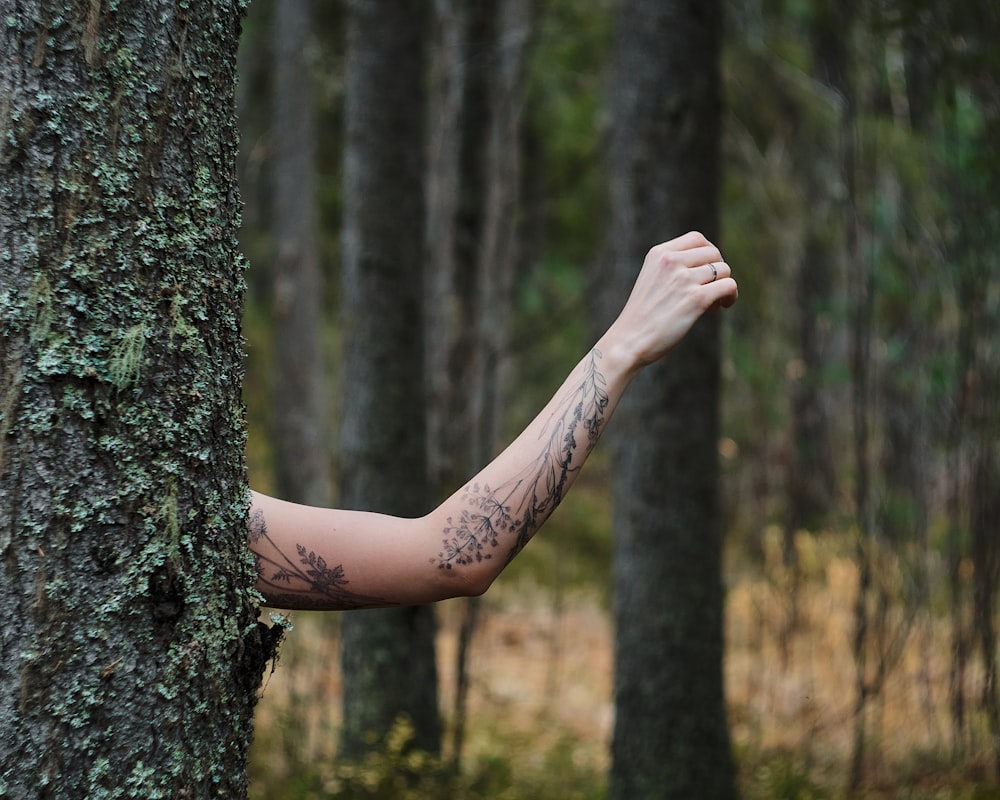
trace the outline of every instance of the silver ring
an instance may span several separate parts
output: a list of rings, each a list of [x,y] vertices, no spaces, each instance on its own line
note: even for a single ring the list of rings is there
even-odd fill
[[[713,277],[711,282],[713,282],[717,279],[718,275],[718,271],[716,266],[714,262],[709,264],[709,265],[712,269],[713,273]]]

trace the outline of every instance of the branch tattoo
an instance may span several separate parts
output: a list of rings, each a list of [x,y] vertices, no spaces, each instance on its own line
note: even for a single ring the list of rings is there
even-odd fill
[[[474,483],[466,487],[462,497],[466,507],[457,519],[449,517],[438,561],[439,568],[448,569],[492,558],[496,549],[504,542],[507,564],[521,551],[543,522],[561,502],[569,475],[579,470],[583,459],[595,445],[601,433],[608,404],[605,376],[596,368],[602,353],[595,348],[591,353],[583,378],[576,388],[554,412],[543,432],[544,447],[538,457],[520,473],[498,486]],[[583,436],[583,454],[574,459],[579,445],[578,434]]]
[[[343,564],[331,568],[324,558],[298,544],[296,548],[297,560],[292,559],[278,547],[268,534],[263,512],[257,509],[249,519],[249,541],[252,546],[258,574],[258,584],[269,605],[303,608],[310,607],[321,610],[332,608],[355,609],[392,605],[383,599],[353,592],[347,588],[349,582],[344,575]],[[274,556],[261,554],[265,542]]]
[[[493,558],[497,548],[506,548],[506,563],[515,557],[562,500],[569,477],[578,470],[601,434],[609,401],[604,376],[597,367],[601,352],[593,349],[580,381],[554,410],[541,435],[542,450],[522,471],[495,487],[477,482],[466,487],[461,498],[465,506],[457,518],[448,517],[441,549],[436,560],[440,569],[451,569]],[[249,535],[258,574],[257,584],[269,605],[299,608],[331,609],[354,609],[393,605],[384,599],[351,591],[342,563],[331,567],[323,557],[297,543],[295,558],[282,551],[269,535],[263,511],[257,509],[249,519]]]

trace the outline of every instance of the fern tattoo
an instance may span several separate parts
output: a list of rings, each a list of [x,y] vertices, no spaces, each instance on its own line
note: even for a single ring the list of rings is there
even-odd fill
[[[258,574],[257,586],[261,589],[268,605],[279,607],[325,609],[356,609],[390,605],[385,600],[352,592],[347,587],[348,583],[342,565],[330,566],[325,559],[300,544],[296,545],[297,561],[291,558],[278,547],[268,534],[263,512],[257,509],[249,520],[249,541],[252,546]],[[274,556],[261,554],[265,542]]]
[[[581,458],[573,459],[579,446],[578,434],[583,434],[584,457],[594,447],[601,433],[608,404],[605,377],[596,367],[601,352],[594,348],[582,381],[552,416],[544,431],[544,446],[536,460],[516,476],[497,487],[476,483],[466,487],[462,497],[465,507],[458,518],[449,517],[438,562],[440,568],[447,569],[492,558],[501,541],[511,542],[505,558],[508,563],[521,551],[540,526],[562,500],[568,477],[580,469]]]

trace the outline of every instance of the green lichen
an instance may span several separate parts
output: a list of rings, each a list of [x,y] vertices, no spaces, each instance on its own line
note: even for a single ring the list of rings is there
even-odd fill
[[[67,385],[63,391],[62,400],[62,412],[72,414],[80,419],[90,421],[97,419],[97,415],[92,398],[80,386]]]
[[[88,775],[88,782],[92,785],[101,785],[106,783],[113,779],[115,771],[109,759],[105,757],[96,758]]]
[[[179,293],[175,293],[171,301],[170,312],[170,325],[169,332],[171,345],[173,346],[175,337],[179,337],[181,341],[180,350],[200,355],[204,353],[204,346],[199,332],[186,318],[183,310],[187,300]]]
[[[34,309],[35,313],[30,338],[32,342],[41,341],[48,337],[55,315],[52,289],[47,277],[44,273],[38,272],[30,288],[28,298],[29,307]]]
[[[0,473],[5,465],[5,451],[8,434],[13,426],[15,410],[20,396],[23,379],[23,373],[22,366],[23,354],[19,349],[9,354],[4,374],[0,376]]]
[[[167,491],[160,509],[160,515],[164,531],[167,550],[167,557],[179,574],[181,573],[181,528],[178,513],[178,506],[176,482],[170,479],[167,487]]]
[[[17,646],[24,677],[25,704],[0,708],[0,731],[41,724],[62,747],[46,753],[15,744],[6,763],[18,763],[20,775],[2,766],[0,795],[33,796],[44,786],[59,786],[54,795],[92,798],[241,796],[246,784],[239,757],[248,743],[257,666],[272,646],[254,622],[253,565],[243,541],[247,506],[240,450],[245,436],[239,403],[241,259],[235,255],[237,210],[233,170],[235,148],[230,79],[238,9],[200,3],[181,21],[168,3],[155,30],[114,13],[115,3],[86,2],[63,22],[34,20],[20,52],[40,54],[27,110],[11,107],[0,147],[18,148],[19,157],[0,159],[0,169],[26,167],[9,186],[31,189],[19,202],[39,233],[0,253],[0,270],[25,277],[16,287],[0,279],[0,305],[7,348],[0,376],[1,425],[11,430],[7,456],[19,462],[1,473],[35,480],[16,525],[17,547],[8,549],[25,575],[44,575],[31,614],[13,615],[30,627]],[[163,721],[156,743],[128,734],[131,719]],[[60,144],[56,162],[32,161],[49,150],[35,143],[56,137]],[[174,698],[164,703],[158,685]]]
[[[109,361],[108,370],[109,377],[113,385],[120,391],[139,381],[147,336],[146,327],[142,322],[128,328],[114,349]]]

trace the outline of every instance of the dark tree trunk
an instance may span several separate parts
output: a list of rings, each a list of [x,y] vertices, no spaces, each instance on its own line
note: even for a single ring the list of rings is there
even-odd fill
[[[791,401],[793,442],[788,474],[788,532],[791,536],[801,529],[816,531],[826,523],[837,499],[837,482],[830,436],[830,426],[823,372],[830,360],[828,336],[831,320],[829,307],[838,257],[838,244],[830,235],[831,215],[820,215],[827,226],[825,232],[815,229],[808,232],[801,262],[796,278],[794,303],[797,315],[797,341],[802,370],[793,388]],[[812,193],[825,191],[819,187],[824,179],[814,173],[809,177]],[[818,204],[829,210],[834,204],[830,197]]]
[[[796,330],[802,374],[792,393],[792,427],[794,440],[789,469],[789,521],[787,526],[790,533],[802,528],[815,529],[825,523],[836,499],[836,481],[822,373],[829,360],[830,307],[835,273],[842,255],[842,222],[844,206],[835,193],[840,166],[835,155],[817,158],[814,148],[805,148],[801,167],[806,189],[812,208],[806,233],[802,260],[795,282],[794,311],[797,315]],[[821,84],[836,89],[843,80],[847,56],[842,29],[818,12],[809,33],[813,54],[813,73]]]
[[[992,743],[992,771],[994,780],[1000,778],[1000,690],[998,684],[996,655],[998,639],[996,622],[998,583],[1000,579],[1000,548],[997,535],[1000,528],[1000,470],[995,439],[993,444],[980,447],[975,458],[971,515],[972,553],[975,565],[973,615],[976,636],[978,640],[983,674],[981,705],[986,717]]]
[[[811,132],[801,136],[796,172],[802,176],[803,188],[811,208],[805,223],[803,251],[794,277],[792,303],[788,313],[793,316],[799,370],[790,390],[790,450],[786,474],[787,498],[783,554],[788,573],[788,618],[781,635],[782,658],[787,662],[791,640],[800,625],[799,595],[801,574],[796,541],[800,530],[819,531],[829,520],[838,498],[837,479],[831,435],[833,388],[824,376],[832,360],[833,300],[837,273],[843,262],[843,223],[845,208],[839,193],[840,166],[835,145],[828,147],[825,153],[817,153],[816,140],[830,132],[807,127],[810,116],[803,112],[796,122],[799,129]],[[820,10],[816,13],[808,32],[813,58],[812,73],[820,84],[834,88],[845,72],[847,54],[842,30]]]
[[[858,143],[859,93],[852,73],[846,69],[830,77],[830,86],[840,102],[840,157],[848,212],[845,230],[845,250],[850,268],[848,278],[851,313],[849,336],[851,383],[852,452],[854,463],[854,510],[857,528],[856,555],[858,585],[854,608],[854,629],[852,637],[852,653],[855,664],[854,728],[847,780],[847,793],[851,798],[858,793],[865,774],[868,743],[866,716],[870,698],[878,692],[878,666],[872,650],[872,620],[878,587],[875,578],[876,531],[871,464],[872,343],[875,320],[874,281],[871,264],[863,249],[863,230],[859,202],[859,186],[866,171]],[[857,23],[857,3],[826,0],[821,6],[819,24],[833,24],[846,32],[852,31]]]
[[[730,798],[736,795],[723,692],[723,592],[721,582],[721,528],[717,483],[719,329],[717,316],[704,318],[665,362],[641,374],[617,412],[614,494],[615,526],[616,720],[612,745],[611,797],[630,800],[645,798]],[[717,236],[721,115],[719,75],[721,5],[717,4],[655,0],[628,0],[619,9],[611,103],[614,122],[611,161],[615,283],[622,302],[649,245],[692,228]]]
[[[455,0],[438,4],[431,104],[431,158],[428,168],[428,265],[426,295],[427,356],[429,383],[428,435],[433,493],[445,497],[496,454],[501,444],[505,397],[503,376],[509,335],[513,277],[518,256],[516,233],[521,161],[520,136],[524,96],[524,74],[530,18],[529,0],[498,0],[484,3]],[[457,650],[452,757],[458,761],[464,741],[468,651],[479,620],[480,598],[470,598],[466,601]]]
[[[423,177],[424,159],[424,3],[416,0],[393,5],[358,1],[349,4],[346,115],[344,261],[343,269],[344,389],[341,443],[341,505],[412,517],[427,512],[429,498],[426,465],[422,291],[424,225]],[[366,734],[385,735],[400,715],[409,716],[415,727],[414,746],[433,752],[439,750],[441,733],[434,648],[435,621],[431,607],[353,612],[343,618],[342,659],[344,675],[344,724],[341,750],[351,756],[371,748]]]
[[[322,290],[317,236],[316,165],[316,137],[311,72],[307,57],[312,17],[310,0],[283,0],[275,5],[273,30],[274,66],[272,133],[274,156],[272,163],[274,198],[272,225],[276,257],[273,266],[273,300],[275,353],[273,431],[276,490],[281,498],[322,507],[330,503],[330,473],[327,446],[324,380]]]
[[[478,391],[472,386],[480,354],[477,288],[480,282],[480,256],[486,223],[484,205],[488,163],[486,153],[490,122],[490,73],[495,69],[497,0],[485,2],[447,0],[438,4],[437,23],[441,46],[435,50],[430,128],[430,162],[428,166],[428,269],[426,275],[429,452],[433,490],[446,496],[469,477],[470,471],[482,465],[481,418],[474,412]]]
[[[100,3],[4,2],[0,8],[0,286],[0,599],[7,615],[0,631],[0,796],[11,798],[164,798],[245,797],[246,753],[264,653],[251,586],[253,569],[245,548],[246,489],[243,460],[244,425],[240,400],[242,265],[237,253],[238,201],[235,179],[234,71],[241,7],[239,3],[124,2],[112,12]]]

